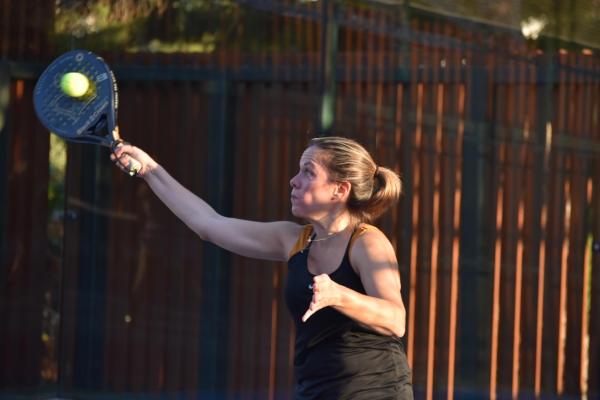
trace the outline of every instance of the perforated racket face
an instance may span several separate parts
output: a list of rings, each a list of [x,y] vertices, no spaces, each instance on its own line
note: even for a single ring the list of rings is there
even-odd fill
[[[116,82],[112,71],[100,57],[86,50],[75,50],[63,54],[51,63],[39,78],[34,90],[34,108],[39,119],[47,129],[68,140],[112,146],[114,141],[112,134],[115,124],[118,105],[118,98]],[[87,94],[79,98],[70,97],[62,91],[60,84],[62,76],[69,72],[77,72],[86,76],[90,82],[90,89]]]

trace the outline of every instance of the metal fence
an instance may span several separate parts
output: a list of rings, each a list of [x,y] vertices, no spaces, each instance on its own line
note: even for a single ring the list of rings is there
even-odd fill
[[[241,46],[204,54],[105,53],[120,83],[120,126],[124,136],[156,157],[182,183],[227,215],[260,220],[288,219],[289,182],[307,139],[326,130],[357,139],[371,151],[378,164],[394,168],[403,178],[404,193],[398,206],[377,221],[397,250],[408,317],[405,341],[417,398],[544,397],[600,397],[600,60],[596,51],[549,40],[543,49],[522,38],[519,32],[406,7],[255,1],[242,1],[237,6],[260,16],[269,35],[261,51],[247,51]],[[0,174],[0,256],[0,393],[8,398],[48,393],[83,398],[120,396],[202,398],[290,398],[294,332],[282,299],[286,265],[243,259],[201,242],[165,209],[142,182],[129,179],[111,166],[103,149],[69,144],[64,174],[55,183],[49,153],[60,148],[34,119],[31,97],[36,76],[57,50],[44,34],[51,25],[41,17],[54,11],[27,2],[10,2],[4,9],[0,35],[0,157],[5,173]],[[324,111],[333,117],[327,126]]]

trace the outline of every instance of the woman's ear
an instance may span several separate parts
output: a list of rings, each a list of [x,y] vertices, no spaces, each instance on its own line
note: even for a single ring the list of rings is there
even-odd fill
[[[345,201],[346,201],[349,196],[351,188],[351,186],[350,182],[346,181],[342,182],[337,183],[333,194],[334,198],[338,200]]]

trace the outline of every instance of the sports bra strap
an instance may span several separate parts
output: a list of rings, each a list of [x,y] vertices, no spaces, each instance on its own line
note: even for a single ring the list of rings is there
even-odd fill
[[[311,234],[313,229],[311,224],[304,226],[302,231],[299,236],[294,246],[290,252],[288,256],[288,260],[294,255],[306,247]]]
[[[375,226],[363,223],[358,226],[354,231],[350,239],[350,241],[348,247],[348,259],[350,259],[351,251],[354,244],[357,239],[366,232],[370,230],[379,230]]]

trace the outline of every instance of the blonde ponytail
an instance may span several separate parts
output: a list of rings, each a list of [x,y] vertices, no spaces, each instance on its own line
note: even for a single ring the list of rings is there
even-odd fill
[[[377,218],[398,201],[399,198],[402,191],[402,186],[401,181],[396,173],[389,168],[381,167],[377,167],[375,173],[374,178],[375,182],[372,195],[365,207],[365,213],[369,215],[368,220],[372,220]]]

